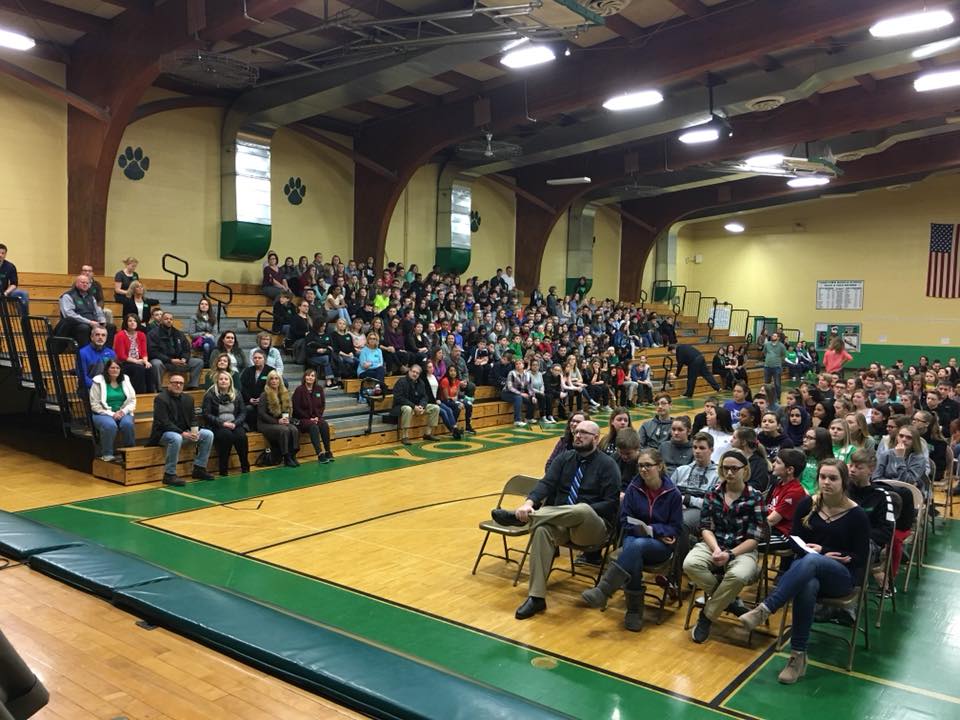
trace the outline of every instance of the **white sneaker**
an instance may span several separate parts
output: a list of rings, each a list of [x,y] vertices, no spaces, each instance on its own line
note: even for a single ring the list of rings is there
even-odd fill
[[[546,420],[547,424],[556,424],[557,421],[555,420],[553,416],[548,416]]]
[[[100,461],[101,460],[105,462],[112,462],[116,459],[114,455],[104,455],[100,457]]]
[[[527,423],[522,421],[517,421],[514,423],[515,427],[527,427]]]

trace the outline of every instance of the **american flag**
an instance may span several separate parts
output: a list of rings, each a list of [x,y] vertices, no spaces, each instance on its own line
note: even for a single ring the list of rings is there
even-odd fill
[[[960,229],[959,224],[931,223],[926,296],[930,297],[947,298],[955,298],[960,297]]]

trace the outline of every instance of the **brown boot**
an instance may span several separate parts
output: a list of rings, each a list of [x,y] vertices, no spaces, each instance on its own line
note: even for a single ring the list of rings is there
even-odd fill
[[[807,652],[792,651],[787,664],[778,676],[779,682],[783,684],[793,684],[805,675],[807,663]]]

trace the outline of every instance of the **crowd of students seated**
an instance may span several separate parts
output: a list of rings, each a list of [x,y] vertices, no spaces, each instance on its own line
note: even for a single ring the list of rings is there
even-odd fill
[[[778,679],[784,683],[796,683],[806,672],[808,639],[814,619],[852,623],[851,609],[831,610],[818,602],[825,598],[845,598],[872,575],[880,595],[889,597],[916,514],[912,485],[926,498],[960,453],[960,374],[953,358],[946,366],[922,360],[908,369],[900,361],[888,369],[875,363],[846,380],[830,373],[811,375],[781,396],[771,381],[754,395],[744,381],[731,378],[734,396],[725,402],[709,396],[694,418],[674,414],[669,393],[655,395],[656,414],[635,429],[627,408],[613,408],[605,435],[583,408],[573,411],[546,464],[542,481],[517,510],[499,508],[491,512],[496,523],[530,526],[530,593],[515,615],[522,621],[546,610],[542,564],[551,564],[553,548],[568,541],[585,548],[577,563],[600,563],[600,549],[610,541],[620,548],[595,587],[581,593],[587,606],[602,609],[621,588],[625,599],[624,627],[633,632],[642,630],[646,573],[657,572],[656,583],[668,585],[666,563],[674,559],[705,597],[691,637],[697,644],[708,641],[713,623],[725,612],[751,631],[788,603],[792,606],[791,653]],[[739,599],[740,592],[759,577],[761,553],[768,549],[784,551],[772,592],[752,609]],[[619,482],[619,511],[611,514],[607,468],[592,458],[605,455],[613,459]],[[890,553],[892,566],[888,577],[879,559]]]

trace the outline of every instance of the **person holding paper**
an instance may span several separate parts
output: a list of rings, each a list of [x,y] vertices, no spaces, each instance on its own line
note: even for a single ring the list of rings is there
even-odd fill
[[[829,458],[820,463],[818,470],[818,494],[800,501],[794,516],[792,534],[805,544],[803,549],[797,548],[802,556],[793,562],[771,595],[753,609],[740,617],[740,622],[751,631],[789,602],[793,602],[792,619],[791,656],[778,678],[783,684],[793,684],[805,674],[807,662],[807,646],[818,596],[827,597],[843,597],[849,594],[858,583],[865,581],[866,564],[869,555],[870,523],[866,512],[846,495],[851,480],[846,465],[840,460]]]
[[[619,522],[623,537],[623,547],[616,561],[612,562],[596,586],[583,592],[582,597],[590,607],[605,609],[609,598],[623,586],[626,600],[625,629],[636,632],[642,629],[645,586],[643,582],[644,565],[661,564],[671,557],[683,527],[682,495],[666,474],[666,469],[659,451],[645,448],[640,451],[637,462],[638,474],[631,480],[620,506]]]
[[[738,597],[740,591],[756,579],[758,572],[758,542],[766,536],[766,525],[762,496],[758,491],[746,484],[750,471],[748,459],[739,450],[731,449],[722,454],[719,462],[720,484],[706,493],[701,510],[700,525],[701,541],[690,550],[683,563],[683,571],[709,596],[692,632],[693,642],[702,643],[708,639],[713,621],[725,610],[739,616],[747,610]]]

